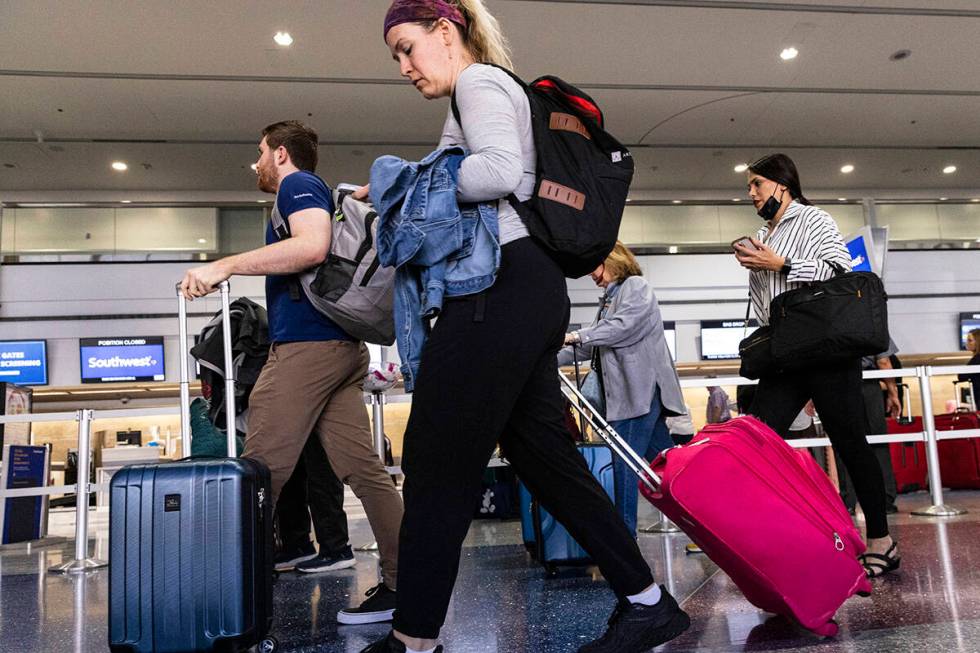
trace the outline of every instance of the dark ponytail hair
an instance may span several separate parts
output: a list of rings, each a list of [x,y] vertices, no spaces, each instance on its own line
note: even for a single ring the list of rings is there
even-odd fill
[[[798,172],[795,164],[790,157],[781,153],[774,153],[762,157],[750,165],[748,171],[783,185],[788,189],[792,198],[804,205],[811,205],[810,201],[805,198],[802,191]]]

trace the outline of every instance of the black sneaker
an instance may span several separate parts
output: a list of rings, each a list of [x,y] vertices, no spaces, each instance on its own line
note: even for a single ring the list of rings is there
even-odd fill
[[[624,599],[615,609],[608,623],[608,629],[602,637],[581,647],[578,653],[642,653],[671,640],[683,633],[690,625],[690,618],[678,605],[673,597],[661,585],[662,597],[657,604],[650,606],[631,604]]]
[[[386,587],[383,582],[368,590],[365,595],[369,597],[357,607],[343,609],[337,613],[337,619],[340,624],[354,625],[384,622],[392,620],[396,605],[396,592]]]
[[[338,554],[321,554],[315,557],[296,564],[295,567],[296,571],[302,573],[315,573],[333,571],[354,567],[356,564],[356,560],[349,546]]]
[[[402,642],[394,637],[390,632],[386,637],[371,644],[359,652],[362,653],[406,653],[406,647]],[[444,650],[442,644],[435,647],[435,653],[443,653]]]
[[[312,559],[317,557],[317,553],[312,543],[308,541],[301,547],[285,549],[276,555],[274,559],[275,570],[278,572],[289,571],[295,568],[298,563]]]

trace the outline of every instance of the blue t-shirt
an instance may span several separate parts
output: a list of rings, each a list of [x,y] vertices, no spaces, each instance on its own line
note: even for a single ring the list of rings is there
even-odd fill
[[[332,320],[314,308],[300,286],[297,275],[266,275],[266,296],[271,342],[323,341],[332,340],[355,340]],[[311,208],[320,208],[332,215],[334,206],[330,190],[322,179],[309,172],[300,171],[290,174],[281,180],[276,202],[277,209],[287,223],[292,214]],[[274,231],[270,222],[267,227],[266,244],[272,244],[280,240]],[[291,294],[292,287],[298,291],[298,296],[295,300]]]

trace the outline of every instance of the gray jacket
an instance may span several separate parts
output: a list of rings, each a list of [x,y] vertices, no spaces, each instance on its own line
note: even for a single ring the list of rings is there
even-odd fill
[[[652,288],[642,276],[632,276],[624,280],[613,297],[605,317],[587,328],[578,330],[582,343],[577,347],[579,360],[590,360],[593,348],[599,346],[606,402],[606,418],[610,421],[628,419],[649,413],[655,388],[659,387],[661,400],[667,416],[686,414],[686,409],[678,377],[667,346],[660,310]],[[560,351],[558,358],[559,366],[573,363],[573,347],[567,346]]]

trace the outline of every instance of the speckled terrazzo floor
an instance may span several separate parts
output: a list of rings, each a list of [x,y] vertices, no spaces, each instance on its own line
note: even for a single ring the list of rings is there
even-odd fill
[[[815,653],[928,651],[976,653],[980,647],[980,492],[948,493],[947,503],[970,509],[968,515],[945,521],[908,516],[908,511],[929,501],[923,493],[900,498],[901,513],[891,520],[903,551],[902,572],[878,582],[872,598],[853,598],[837,613],[842,633],[833,640],[821,640],[749,605],[726,577],[705,557],[684,555],[685,536],[641,535],[640,544],[659,581],[666,582],[691,615],[694,625],[686,634],[659,650],[674,652],[705,651],[806,651]],[[520,652],[548,653],[573,651],[600,632],[614,601],[603,580],[591,570],[568,570],[555,579],[545,579],[541,569],[529,561],[520,543],[518,522],[474,522],[464,552],[459,581],[443,637],[447,653]],[[46,568],[71,556],[72,543],[0,551],[0,651],[30,653],[106,651],[107,572],[103,569],[75,579],[45,573]],[[387,630],[387,625],[338,627],[333,613],[376,583],[375,559],[368,553],[359,553],[357,568],[315,576],[282,575],[276,586],[276,623],[273,632],[289,653],[354,653]],[[372,539],[362,512],[352,508],[352,540],[356,546]],[[105,555],[105,514],[93,516],[93,552]],[[70,528],[63,515],[54,517],[53,532]],[[641,524],[654,519],[649,507],[641,507]]]

